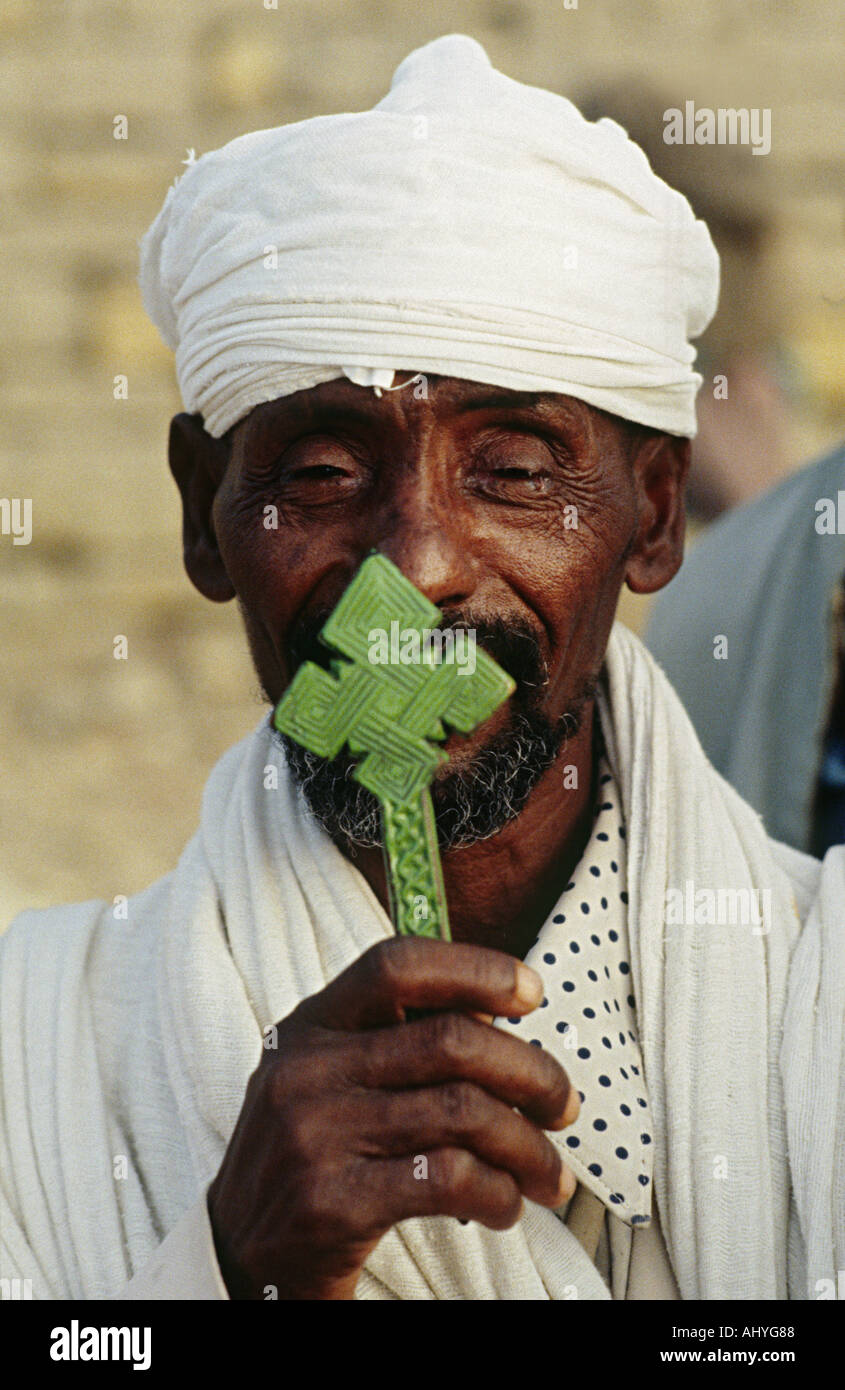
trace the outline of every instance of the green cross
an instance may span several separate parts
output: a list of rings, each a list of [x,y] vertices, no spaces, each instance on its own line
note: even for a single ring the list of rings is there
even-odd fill
[[[302,665],[275,711],[275,727],[321,757],[333,758],[346,744],[351,754],[361,756],[353,776],[377,796],[380,806],[392,921],[397,932],[450,940],[447,908],[429,786],[438,768],[448,757],[430,741],[446,738],[445,725],[466,734],[486,719],[515,690],[515,683],[492,658],[473,645],[475,667],[453,647],[440,657],[427,633],[437,632],[441,613],[385,556],[374,553],[363,562],[321,631],[321,640],[344,658],[331,661],[332,675],[311,662]]]

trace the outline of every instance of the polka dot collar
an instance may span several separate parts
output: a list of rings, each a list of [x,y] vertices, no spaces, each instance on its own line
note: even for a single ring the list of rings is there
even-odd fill
[[[628,1225],[648,1225],[651,1215],[653,1129],[638,1036],[628,945],[625,834],[618,793],[605,755],[599,762],[599,795],[591,838],[568,884],[525,960],[545,981],[545,996],[541,1007],[523,1019],[498,1019],[496,1025],[550,1051],[561,1062],[582,1097],[579,1119],[562,1132],[549,1135],[580,1182]]]

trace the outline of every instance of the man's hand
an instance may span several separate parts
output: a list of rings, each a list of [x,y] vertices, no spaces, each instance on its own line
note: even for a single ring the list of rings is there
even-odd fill
[[[221,1271],[232,1298],[261,1299],[272,1285],[280,1298],[352,1299],[364,1260],[390,1226],[409,1217],[446,1214],[502,1230],[514,1225],[521,1215],[523,1196],[553,1209],[572,1195],[576,1182],[542,1129],[561,1129],[576,1118],[580,1104],[563,1068],[548,1054],[471,1015],[525,1015],[541,1003],[542,985],[537,974],[509,955],[478,946],[399,937],[373,947],[322,991],[302,1002],[278,1027],[278,1051],[268,1050],[250,1079],[239,1119],[219,1172],[209,1190],[208,1205]],[[405,1022],[406,1010],[436,1010],[433,1014]]]

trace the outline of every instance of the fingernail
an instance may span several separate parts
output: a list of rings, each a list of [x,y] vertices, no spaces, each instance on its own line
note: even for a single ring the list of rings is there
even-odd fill
[[[533,1009],[539,1006],[544,996],[544,987],[541,978],[534,970],[520,962],[516,965],[516,974],[515,997],[518,1002],[529,1009]]]
[[[564,1123],[567,1125],[573,1122],[577,1117],[580,1111],[580,1098],[578,1090],[573,1086],[571,1086],[563,1116]]]
[[[563,1166],[561,1172],[559,1186],[559,1205],[569,1200],[573,1196],[577,1186],[577,1181],[571,1170],[567,1167]]]

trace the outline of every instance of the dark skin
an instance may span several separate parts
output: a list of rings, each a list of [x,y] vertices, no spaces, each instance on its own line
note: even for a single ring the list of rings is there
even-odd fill
[[[201,593],[219,603],[238,596],[257,672],[271,701],[278,701],[295,672],[288,642],[299,620],[332,608],[369,550],[385,553],[432,602],[465,621],[497,618],[530,624],[548,666],[542,708],[553,721],[579,699],[600,670],[621,586],[646,594],[666,585],[682,562],[688,441],[664,435],[631,435],[625,424],[570,397],[516,393],[457,379],[429,377],[426,398],[412,386],[382,395],[340,379],[255,408],[223,441],[210,439],[199,417],[177,416],[171,426],[170,464],[183,496],[186,570]],[[560,1065],[546,1053],[488,1026],[487,1017],[528,1012],[543,997],[539,978],[521,963],[581,855],[591,825],[594,707],[588,699],[579,730],[532,792],[521,814],[490,840],[443,853],[454,945],[405,939],[379,945],[279,1024],[279,1049],[266,1053],[248,1086],[244,1106],[208,1202],[220,1266],[232,1297],[261,1298],[269,1284],[291,1298],[352,1298],[363,1261],[386,1230],[411,1215],[457,1215],[501,1230],[518,1220],[523,1197],[554,1207],[573,1191],[574,1181],[543,1131],[561,1128],[577,1116],[578,1099]],[[507,703],[467,739],[452,735],[445,745],[454,766],[468,759],[508,721]],[[353,861],[387,907],[381,852],[357,849]],[[429,1179],[414,1180],[414,1155],[427,1155]],[[578,768],[577,788],[563,790],[563,765]],[[404,1022],[406,1008],[438,1010],[433,1016]],[[278,529],[263,525],[268,506],[278,507]]]

